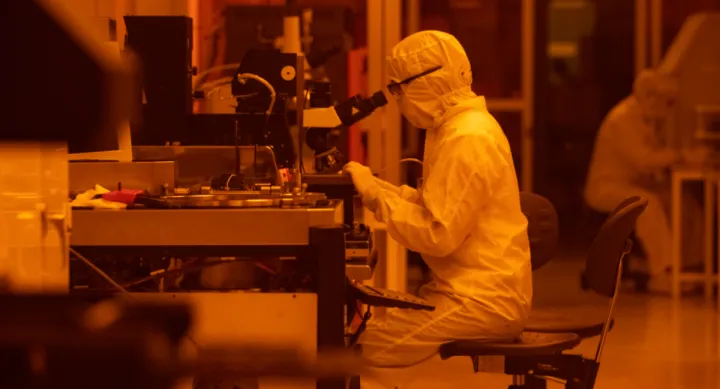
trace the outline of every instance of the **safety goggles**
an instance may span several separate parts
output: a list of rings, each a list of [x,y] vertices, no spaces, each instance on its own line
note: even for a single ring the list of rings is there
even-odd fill
[[[430,74],[441,69],[443,66],[435,66],[416,75],[414,75],[403,80],[396,82],[392,82],[387,85],[387,89],[393,96],[397,96],[401,95],[402,91],[402,85],[406,85],[419,78]]]

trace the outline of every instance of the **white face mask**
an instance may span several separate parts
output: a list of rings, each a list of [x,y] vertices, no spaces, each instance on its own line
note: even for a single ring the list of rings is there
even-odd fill
[[[434,118],[428,113],[422,109],[410,99],[406,98],[401,94],[397,99],[398,105],[402,114],[408,121],[412,125],[417,128],[426,129],[432,129]]]

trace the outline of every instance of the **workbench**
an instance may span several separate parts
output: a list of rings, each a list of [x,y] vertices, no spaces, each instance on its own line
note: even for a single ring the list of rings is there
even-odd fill
[[[170,293],[143,293],[141,299],[183,299],[193,305],[196,318],[191,335],[198,348],[205,342],[282,342],[285,346],[292,344],[312,357],[319,349],[345,347],[345,245],[341,201],[333,201],[330,206],[317,208],[191,209],[72,210],[70,246],[88,259],[103,253],[138,255],[237,257],[275,256],[290,260],[302,257],[312,258],[315,264],[315,289],[310,293],[256,293],[234,292]],[[273,380],[262,380],[260,389],[289,388],[344,389],[345,380],[320,380],[316,382],[283,383]]]

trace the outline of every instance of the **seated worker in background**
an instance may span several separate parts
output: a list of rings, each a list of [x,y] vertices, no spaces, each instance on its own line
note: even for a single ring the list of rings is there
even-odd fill
[[[585,190],[585,200],[589,206],[600,212],[610,212],[625,198],[636,195],[646,197],[650,204],[637,221],[636,235],[646,254],[651,278],[648,286],[651,291],[667,293],[671,287],[671,227],[669,221],[670,195],[669,168],[684,163],[694,163],[707,157],[705,150],[699,148],[679,152],[665,145],[662,124],[671,111],[678,88],[676,79],[648,69],[639,74],[633,86],[633,94],[622,101],[610,111],[598,132]],[[684,246],[688,248],[686,258],[693,261],[702,261],[703,241],[697,242],[702,236],[702,216],[700,208],[691,196],[683,196],[688,200],[684,206],[693,230],[683,234]]]
[[[422,31],[409,36],[396,45],[388,59],[389,91],[395,96],[402,113],[413,126],[428,129],[424,152],[423,185],[420,191],[406,186],[398,187],[374,177],[369,168],[351,161],[343,170],[352,175],[353,182],[365,205],[379,221],[386,224],[389,235],[406,248],[420,253],[432,272],[432,281],[421,289],[420,296],[436,306],[436,311],[392,310],[379,320],[371,319],[359,341],[364,359],[375,367],[405,367],[417,364],[436,355],[440,345],[451,340],[476,339],[492,341],[513,339],[522,332],[531,306],[532,278],[526,218],[521,211],[517,178],[508,141],[499,125],[487,111],[485,99],[471,91],[472,75],[469,61],[463,48],[453,35],[436,31]]]

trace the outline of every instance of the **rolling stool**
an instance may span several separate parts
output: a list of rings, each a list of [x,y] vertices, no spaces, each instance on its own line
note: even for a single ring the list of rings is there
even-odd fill
[[[648,292],[648,283],[650,279],[650,275],[646,272],[636,271],[631,271],[630,267],[631,261],[646,257],[641,245],[638,241],[634,231],[630,238],[633,242],[632,250],[629,254],[627,259],[623,261],[623,281],[631,281],[634,285],[636,291],[641,292]],[[627,204],[625,202],[631,202],[636,197],[629,197],[619,204],[614,210],[607,214],[595,211],[592,219],[599,222],[592,225],[598,224],[599,225],[605,220]],[[587,278],[584,271],[580,275],[581,289],[586,290],[590,289]]]
[[[554,206],[549,200],[539,195],[527,192],[520,192],[520,200],[521,210],[528,221],[528,235],[532,261],[531,265],[533,270],[542,267],[554,257],[558,245],[559,233],[558,215]],[[577,336],[567,333],[567,343],[562,347],[573,348],[581,341]],[[551,335],[535,334],[534,344],[541,344],[545,338],[556,340],[559,336]],[[349,380],[349,389],[361,389],[360,378],[356,376]],[[551,342],[548,347],[557,347],[557,343]]]
[[[542,333],[573,333],[577,335],[582,339],[590,338],[602,335],[605,322],[605,317],[596,317],[584,315],[579,315],[571,309],[549,309],[547,310],[541,309],[532,311],[529,321],[525,328],[526,331]],[[615,213],[622,207],[642,200],[638,197],[631,197],[620,203],[616,209]],[[615,321],[611,318],[608,330],[612,330]]]
[[[449,342],[440,347],[440,356],[444,359],[460,356],[471,357],[475,371],[493,372],[513,375],[513,383],[509,389],[530,388],[545,388],[546,380],[561,381],[568,389],[593,389],[596,379],[600,360],[610,326],[611,319],[621,280],[623,259],[631,251],[632,243],[629,239],[635,227],[637,219],[644,211],[647,206],[647,199],[638,199],[615,213],[604,223],[593,242],[588,253],[587,262],[588,285],[597,293],[611,299],[600,336],[601,336],[594,360],[582,356],[562,353],[577,346],[582,338],[574,333],[549,333],[525,332],[513,343],[491,343],[467,340]],[[503,363],[495,369],[480,369],[480,358],[489,356],[504,357]]]

